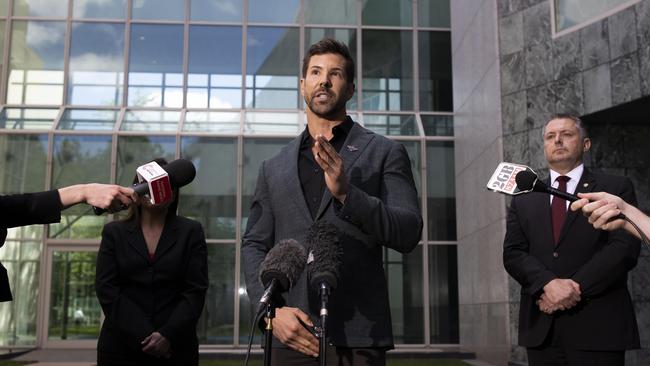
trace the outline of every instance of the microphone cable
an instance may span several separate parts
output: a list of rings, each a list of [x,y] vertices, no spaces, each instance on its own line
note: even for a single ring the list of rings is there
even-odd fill
[[[252,347],[253,337],[254,339],[255,326],[259,321],[264,313],[263,309],[260,309],[254,318],[252,322],[251,327],[249,334],[249,339],[247,349],[244,366],[248,366],[251,351]]]
[[[631,224],[637,232],[641,238],[648,251],[650,251],[650,241],[649,239],[639,227],[630,219],[625,215],[621,212],[618,216],[618,218],[622,219],[627,222]]]

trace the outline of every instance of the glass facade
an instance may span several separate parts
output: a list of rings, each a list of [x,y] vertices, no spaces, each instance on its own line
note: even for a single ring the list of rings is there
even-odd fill
[[[24,0],[0,1],[0,193],[34,192],[82,182],[132,184],[136,167],[155,157],[190,159],[196,165],[197,178],[181,191],[179,214],[201,221],[207,237],[210,285],[197,333],[203,348],[244,348],[250,327],[251,304],[247,298],[239,252],[260,164],[305,129],[304,103],[299,92],[301,61],[309,45],[327,35],[347,43],[357,63],[356,94],[348,104],[349,115],[367,128],[404,144],[409,154],[425,223],[421,244],[412,252],[404,255],[387,249],[383,253],[397,345],[427,346],[458,343],[458,290],[455,240],[454,143],[451,79],[449,0],[281,0],[271,2],[267,0],[74,0],[51,2]],[[0,260],[8,269],[15,301],[0,304],[0,348],[94,345],[103,318],[93,288],[95,260],[103,225],[124,215],[95,216],[87,205],[78,205],[63,212],[61,223],[13,229],[0,253]]]
[[[576,29],[581,26],[603,18],[634,4],[641,0],[553,0],[554,9],[553,14],[555,22],[554,27],[555,32],[560,32],[570,29]]]

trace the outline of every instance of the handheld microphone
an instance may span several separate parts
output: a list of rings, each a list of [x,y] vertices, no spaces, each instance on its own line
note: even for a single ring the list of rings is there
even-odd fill
[[[548,193],[566,200],[570,202],[574,202],[580,198],[576,196],[567,192],[562,191],[547,185],[543,182],[539,180],[537,174],[532,171],[522,171],[517,174],[515,178],[517,187],[523,192],[529,192],[533,191],[537,192]]]
[[[521,172],[525,171],[529,171],[536,175],[532,169],[527,166],[523,165],[505,162],[501,162],[496,169],[487,184],[487,189],[492,191],[509,195],[517,195],[523,193],[525,193],[515,181],[515,177]]]
[[[270,302],[274,294],[288,291],[298,279],[303,272],[307,259],[306,249],[295,240],[291,239],[287,239],[279,242],[269,251],[260,266],[259,278],[265,289],[260,301],[258,312],[259,314]]]
[[[151,162],[142,166],[138,167],[138,174],[144,173],[144,181],[134,184],[132,187],[136,194],[141,197],[145,195],[150,195],[152,199],[157,198],[153,201],[158,203],[165,202],[163,196],[171,198],[171,193],[166,196],[165,191],[166,187],[165,178],[159,179],[164,175],[154,167],[151,169]],[[171,189],[182,187],[192,182],[196,174],[196,170],[192,162],[186,159],[178,159],[163,166],[156,165],[164,171],[167,175]],[[108,210],[93,206],[93,210],[96,215],[101,215]],[[127,208],[123,206],[121,209]]]

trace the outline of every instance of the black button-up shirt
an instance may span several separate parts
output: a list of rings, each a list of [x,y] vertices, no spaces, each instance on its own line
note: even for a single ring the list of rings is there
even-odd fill
[[[312,148],[314,141],[309,132],[307,127],[303,136],[299,152],[298,165],[298,169],[301,186],[303,194],[312,217],[314,219],[318,211],[326,186],[324,172],[316,162],[312,152]],[[354,123],[349,115],[343,122],[332,129],[333,137],[329,141],[336,151],[340,151]]]

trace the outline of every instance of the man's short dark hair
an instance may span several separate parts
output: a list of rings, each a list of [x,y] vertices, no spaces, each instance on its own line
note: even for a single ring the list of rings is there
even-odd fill
[[[353,83],[355,74],[355,62],[351,55],[348,47],[344,43],[331,38],[324,38],[319,41],[311,45],[303,60],[302,69],[302,78],[306,77],[308,67],[311,57],[315,55],[330,54],[340,54],[346,61],[345,69],[346,79],[348,83]]]
[[[567,119],[572,120],[575,124],[579,132],[581,139],[588,138],[588,132],[584,125],[584,124],[580,117],[569,113],[557,113],[549,119],[542,129],[542,134],[544,137],[545,133],[546,125],[551,121],[557,119]]]

